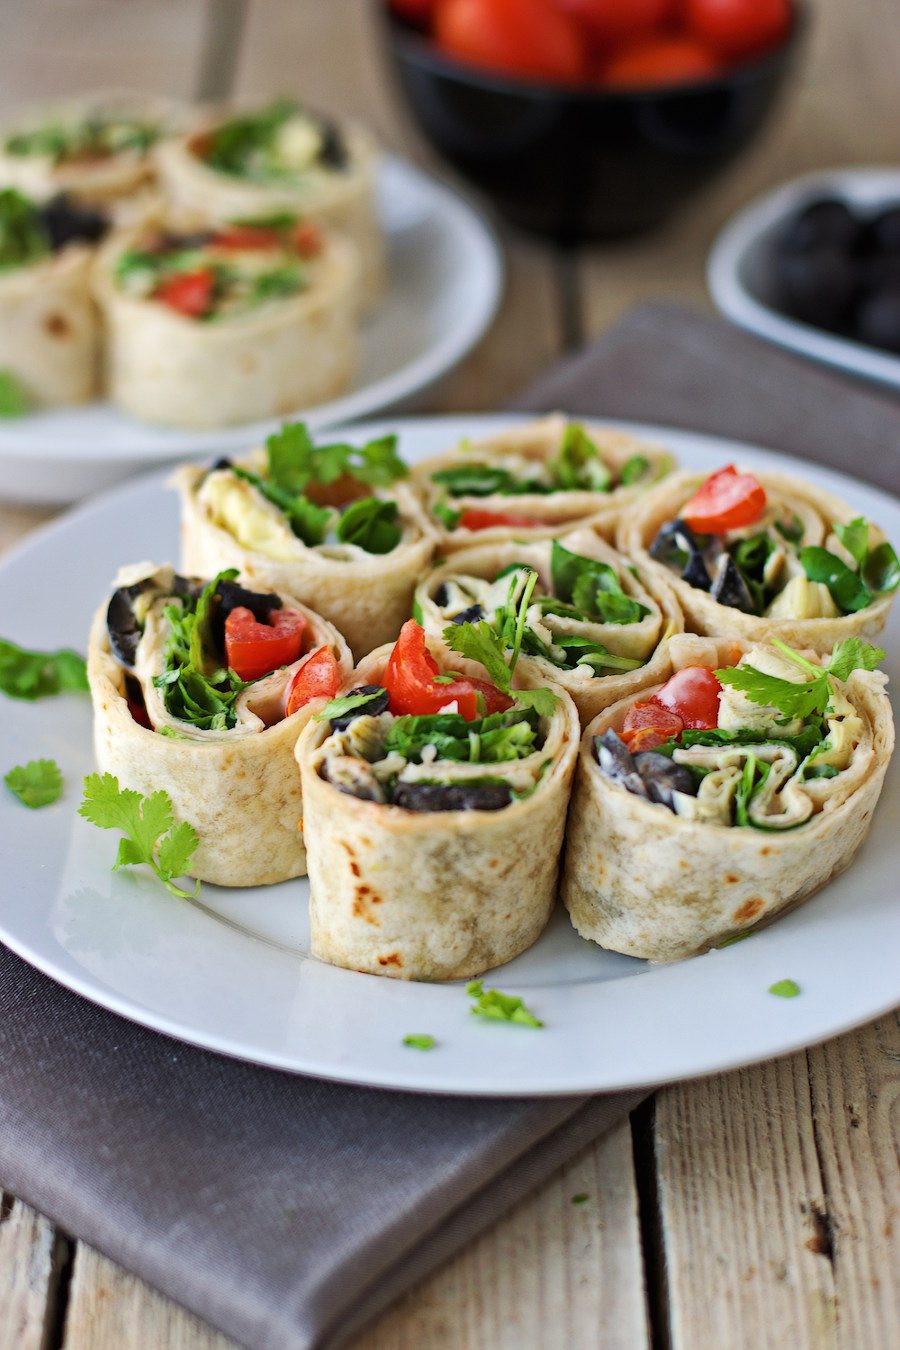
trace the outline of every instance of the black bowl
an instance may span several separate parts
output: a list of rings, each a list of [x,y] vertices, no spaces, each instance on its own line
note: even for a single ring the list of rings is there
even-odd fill
[[[526,82],[470,67],[443,55],[427,37],[385,10],[386,42],[404,95],[421,130],[440,154],[493,201],[502,213],[517,224],[566,244],[632,234],[657,226],[739,155],[764,125],[796,53],[803,24],[802,8],[798,3],[789,35],[775,51],[702,82],[636,91],[575,88]]]

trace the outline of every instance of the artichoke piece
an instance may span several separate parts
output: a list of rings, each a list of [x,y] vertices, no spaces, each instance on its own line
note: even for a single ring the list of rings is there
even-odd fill
[[[338,790],[363,800],[384,803],[386,799],[384,791],[368,764],[362,760],[348,755],[340,755],[328,759],[323,767],[322,774]]]

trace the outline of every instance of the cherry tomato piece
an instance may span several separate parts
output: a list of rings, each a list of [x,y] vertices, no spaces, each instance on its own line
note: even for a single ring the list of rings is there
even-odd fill
[[[673,7],[673,0],[552,0],[557,8],[581,24],[591,40],[607,51],[611,48],[658,31],[668,19]]]
[[[754,56],[779,44],[786,36],[791,26],[792,14],[791,0],[682,0],[683,16],[689,29],[694,35],[727,60],[737,60]]]
[[[478,695],[483,696],[488,713],[503,711],[511,707],[513,701],[494,686],[485,681],[461,677],[450,682],[435,682],[435,677],[441,673],[437,663],[427,648],[424,629],[412,618],[405,623],[391,653],[382,681],[390,699],[390,711],[397,715],[425,715],[437,713],[455,700],[460,714],[469,722],[480,716]]]
[[[461,514],[456,528],[463,528],[475,531],[497,527],[533,528],[542,524],[539,520],[510,513],[488,511],[475,508],[465,508]]]
[[[708,79],[719,73],[722,67],[714,53],[693,38],[672,35],[646,38],[625,47],[601,67],[600,83],[610,88],[641,88],[680,84]]]
[[[298,659],[301,654],[308,625],[305,616],[297,610],[283,609],[272,611],[268,623],[259,623],[247,607],[237,607],[228,614],[225,624],[225,646],[227,663],[243,681],[252,681]]]
[[[620,734],[632,754],[645,750],[650,750],[679,735],[684,726],[681,717],[663,706],[654,699],[634,704],[627,712]]]
[[[216,247],[229,250],[264,250],[276,247],[281,243],[278,231],[268,227],[249,225],[232,225],[224,228],[216,232],[211,243]]]
[[[330,699],[337,694],[341,681],[341,674],[338,661],[330,650],[323,646],[312,653],[296,673],[288,691],[285,703],[285,717],[289,717],[312,700],[319,697]]]
[[[294,226],[293,244],[295,249],[302,257],[307,258],[315,256],[321,250],[321,237],[318,227],[314,222],[306,221],[301,221]]]
[[[437,43],[446,53],[466,63],[516,76],[556,82],[575,83],[584,78],[587,66],[587,45],[579,26],[549,0],[436,0],[434,32]]]
[[[126,699],[128,709],[134,721],[141,726],[149,730],[153,730],[152,724],[148,715],[144,701],[142,697],[137,697],[127,694]]]
[[[194,271],[175,274],[162,281],[154,293],[153,297],[184,316],[194,318],[200,318],[207,314],[211,308],[215,283],[215,275],[212,268],[199,268]]]
[[[709,729],[718,726],[719,697],[722,686],[711,669],[705,666],[690,666],[677,671],[656,694],[653,700],[680,718],[685,728]]]
[[[734,465],[729,465],[708,477],[695,494],[682,508],[681,517],[690,528],[698,533],[721,534],[729,530],[751,525],[759,519],[766,507],[766,493],[762,485],[753,474],[738,472]]]

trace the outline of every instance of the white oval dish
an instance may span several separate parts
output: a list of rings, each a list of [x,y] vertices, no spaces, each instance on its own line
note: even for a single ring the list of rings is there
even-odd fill
[[[578,937],[561,911],[532,950],[485,978],[485,985],[521,995],[545,1025],[540,1031],[471,1017],[464,987],[401,982],[329,967],[308,956],[305,881],[252,891],[229,891],[205,885],[197,903],[175,900],[143,869],[112,874],[117,838],[77,818],[81,776],[92,769],[88,698],[70,695],[31,704],[0,698],[4,769],[35,757],[56,757],[67,783],[60,802],[33,812],[0,790],[0,842],[5,881],[0,891],[0,939],[53,979],[127,1018],[186,1041],[260,1064],[354,1083],[451,1093],[547,1095],[615,1090],[717,1072],[786,1053],[864,1023],[900,1002],[900,966],[887,955],[900,949],[896,823],[900,809],[900,758],[892,763],[871,834],[852,868],[807,903],[743,942],[675,965],[656,966],[602,950]],[[4,635],[29,646],[84,645],[90,615],[122,560],[177,555],[177,502],[159,474],[120,488],[39,531],[0,563],[0,603]],[[661,428],[628,427],[669,445],[685,464],[707,471],[732,459],[761,468],[785,467],[841,494],[900,540],[900,505],[880,492],[824,469],[733,442]],[[379,423],[346,431],[351,440],[397,428],[407,458],[423,459],[462,438],[492,435],[511,418],[474,416]],[[885,634],[888,673],[900,678],[900,607]],[[768,994],[768,986],[787,977],[801,985],[801,996],[787,1000]],[[431,1033],[438,1045],[427,1054],[401,1044],[407,1033]]]
[[[499,244],[487,223],[462,197],[405,161],[388,156],[379,174],[379,207],[388,240],[390,284],[386,298],[362,326],[362,363],[353,387],[339,398],[295,413],[317,431],[413,400],[450,371],[478,341],[493,320],[503,289],[503,262]],[[259,443],[288,417],[215,430],[185,431],[140,423],[104,402],[0,420],[0,498],[15,502],[62,503],[86,497],[154,464],[218,453],[239,452]]]
[[[707,283],[715,305],[728,319],[766,339],[811,358],[892,387],[900,388],[900,357],[827,332],[784,315],[774,307],[768,253],[773,238],[791,215],[806,201],[821,195],[834,195],[863,210],[874,212],[884,205],[900,203],[900,169],[874,168],[834,169],[802,176],[759,198],[733,217],[717,237],[707,261]]]

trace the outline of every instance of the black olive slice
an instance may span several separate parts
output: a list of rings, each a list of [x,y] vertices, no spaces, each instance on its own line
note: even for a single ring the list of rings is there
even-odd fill
[[[104,237],[110,227],[110,223],[106,215],[96,210],[79,204],[65,194],[59,194],[43,205],[39,211],[53,251],[58,252],[72,242],[98,243]]]
[[[322,137],[322,145],[319,154],[320,162],[335,170],[343,170],[347,168],[349,158],[346,144],[341,131],[337,124],[330,119],[320,116],[317,120]]]
[[[278,595],[272,592],[262,593],[249,590],[230,580],[224,579],[218,582],[216,592],[219,602],[212,615],[212,635],[217,647],[220,651],[224,651],[225,622],[229,614],[238,607],[244,607],[250,610],[257,622],[266,624],[272,612],[282,607],[282,602]]]
[[[348,696],[371,694],[370,700],[332,719],[330,723],[331,732],[345,731],[352,721],[361,716],[377,716],[386,711],[389,703],[389,695],[383,687],[373,685],[357,686],[349,692]]]
[[[750,591],[732,556],[725,553],[710,592],[712,598],[721,604],[732,607],[749,614],[756,614],[756,608]]]
[[[450,617],[451,622],[457,624],[468,623],[476,623],[484,617],[484,612],[483,607],[479,604],[474,604],[468,608]]]
[[[594,737],[594,754],[602,773],[610,779],[623,785],[627,790],[635,795],[646,798],[648,794],[633,757],[622,739],[613,729],[608,728],[601,737]]]
[[[209,472],[231,469],[234,466],[232,461],[229,457],[221,456],[210,467]]]
[[[673,792],[677,791],[695,796],[697,792],[697,785],[694,777],[686,766],[677,764],[667,756],[650,751],[638,753],[634,758],[634,763],[647,791],[650,800],[662,804],[670,809],[674,810]]]
[[[113,592],[108,605],[106,619],[109,642],[112,653],[123,665],[133,666],[142,631],[134,612],[134,600],[154,584],[150,577],[129,586],[119,588]]]
[[[471,810],[494,811],[508,806],[512,800],[511,790],[507,784],[470,784],[460,783],[450,784],[408,783],[398,782],[393,793],[393,805],[415,812],[429,812]]]

